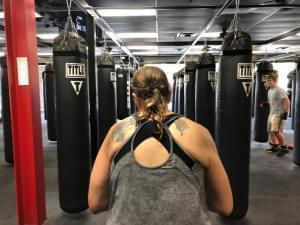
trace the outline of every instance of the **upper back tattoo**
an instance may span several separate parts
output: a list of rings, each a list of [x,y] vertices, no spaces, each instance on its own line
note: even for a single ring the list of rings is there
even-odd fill
[[[175,126],[178,131],[180,132],[181,136],[183,136],[184,130],[185,132],[188,128],[188,125],[185,121],[181,119],[177,119],[174,123]]]
[[[117,142],[121,142],[125,141],[127,136],[130,131],[135,130],[136,126],[136,120],[132,117],[130,117],[122,121],[116,125],[116,126],[112,132],[112,137],[113,141]]]

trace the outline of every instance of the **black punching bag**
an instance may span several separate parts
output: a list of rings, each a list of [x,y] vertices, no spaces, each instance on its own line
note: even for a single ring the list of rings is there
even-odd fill
[[[205,127],[209,130],[212,136],[214,136],[215,130],[215,94],[216,80],[215,63],[215,59],[213,55],[209,53],[202,53],[199,57],[197,64],[196,78],[195,89],[195,117],[196,121]]]
[[[132,68],[130,71],[130,75],[129,73],[130,77],[129,83],[128,85],[130,93],[129,92],[130,103],[130,107],[129,114],[134,114],[136,111],[136,106],[134,102],[133,94],[132,85],[132,80],[134,75],[134,71]]]
[[[7,70],[6,57],[1,57],[0,61],[1,65],[1,82],[2,102],[2,111],[3,125],[4,145],[4,153],[5,161],[8,163],[13,164],[13,150],[12,137],[11,120],[10,109],[9,90],[8,75]]]
[[[256,74],[253,74],[253,82],[252,87],[251,102],[251,113],[252,119],[255,115],[255,96],[256,92],[255,94],[256,84]]]
[[[176,73],[173,74],[173,78],[172,93],[172,111],[175,112],[176,112],[176,90],[177,86],[176,88],[177,84]]]
[[[295,77],[295,100],[294,104],[295,112],[294,119],[295,117],[294,125],[295,129],[294,134],[294,161],[299,167],[300,165],[300,62],[298,62],[297,67],[297,71],[294,77]]]
[[[266,61],[267,62],[264,61],[257,64],[256,80],[255,93],[255,100],[254,107],[255,111],[254,126],[254,140],[258,142],[268,142],[267,122],[269,111],[269,107],[267,106],[263,106],[262,108],[262,104],[268,101],[268,87],[266,83],[266,79],[269,74],[273,71],[273,67],[271,63]]]
[[[54,78],[54,74],[53,69],[51,64],[47,64],[43,73],[45,88],[45,94],[46,106],[45,110],[47,115],[47,127],[48,139],[51,141],[56,141],[56,116],[55,101],[55,97]]]
[[[297,72],[295,71],[294,70],[294,75],[292,79],[292,96],[291,109],[292,113],[291,111],[292,116],[291,121],[291,128],[294,129],[295,127],[295,122],[296,106],[295,108],[296,104],[296,89],[297,91],[296,76]]]
[[[98,110],[97,117],[98,141],[98,147],[100,147],[109,129],[116,121],[116,109],[115,96],[116,80],[115,65],[113,57],[109,53],[104,53],[98,57],[97,61],[98,69],[98,73],[96,78],[97,86],[97,90],[98,104],[97,108]],[[94,161],[97,155],[98,151],[96,152],[92,152],[92,160]]]
[[[60,33],[58,37],[54,39],[53,48],[53,55],[56,92],[57,134],[58,166],[59,194],[60,206],[65,212],[72,213],[80,212],[88,208],[88,189],[91,163],[90,156],[90,140],[89,113],[87,81],[87,47],[84,39],[78,35],[72,26],[71,19],[68,17],[68,24],[66,30]]]
[[[179,92],[180,88],[179,85],[180,87],[179,82],[180,82],[179,79],[180,75],[179,77],[179,72],[177,72],[176,77],[176,88],[175,93],[176,101],[174,106],[175,108],[175,112],[178,113],[179,113]]]
[[[45,72],[42,73],[43,89],[43,98],[44,114],[44,119],[47,120],[47,104],[46,89],[46,81],[45,77],[46,79],[45,75],[46,76]]]
[[[292,72],[289,72],[287,76],[288,80],[287,89],[287,95],[291,103],[292,103],[292,86],[294,74],[294,71],[290,71]],[[289,116],[290,118],[292,114],[291,110],[292,112],[292,104],[290,104]]]
[[[177,109],[177,113],[183,115],[184,115],[184,72],[182,71],[180,71],[178,75],[178,94]]]
[[[195,80],[196,66],[196,62],[190,61],[189,61],[185,63],[184,86],[184,115],[188,118],[192,120],[195,120]]]
[[[220,155],[222,161],[229,177],[232,189],[234,202],[234,208],[229,218],[234,219],[242,218],[246,215],[248,208],[249,176],[250,143],[251,127],[251,101],[252,79],[252,46],[249,34],[239,31],[228,33],[224,40],[222,47],[222,54],[220,60],[220,68],[217,83],[216,98],[217,96],[216,109],[216,142]]]
[[[122,67],[117,69],[117,118],[121,120],[129,116],[128,105],[127,101],[128,99],[128,95],[127,97],[128,92],[127,88],[128,78],[128,70]]]

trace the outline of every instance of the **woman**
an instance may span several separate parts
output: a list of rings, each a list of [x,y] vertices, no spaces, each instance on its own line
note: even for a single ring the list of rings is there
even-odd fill
[[[89,207],[93,213],[109,210],[107,225],[154,225],[158,224],[169,225],[202,225],[210,224],[207,209],[223,215],[229,215],[233,207],[232,193],[227,176],[218,155],[213,141],[207,129],[192,121],[169,111],[167,106],[170,100],[171,92],[165,73],[158,68],[147,66],[137,71],[133,78],[132,85],[135,101],[138,111],[136,115],[127,118],[112,127],[101,147],[94,165],[90,181],[89,198]]]

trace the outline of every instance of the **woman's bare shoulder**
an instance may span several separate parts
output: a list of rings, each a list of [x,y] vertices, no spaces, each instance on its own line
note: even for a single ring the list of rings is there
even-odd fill
[[[202,137],[208,135],[209,135],[209,131],[203,126],[202,125],[187,118],[183,116],[173,122],[170,127],[176,130],[183,136],[184,134],[189,135],[191,135],[197,137]]]
[[[106,138],[109,140],[109,152],[110,158],[112,158],[114,154],[126,144],[135,131],[137,126],[136,123],[134,116],[130,116],[126,118],[115,123],[110,129],[108,133]]]
[[[209,149],[215,146],[211,136],[208,130],[203,126],[185,117],[181,117],[173,122],[170,127],[171,132],[176,141],[184,151],[187,151],[192,157],[198,161],[206,168],[209,164]]]
[[[136,128],[136,121],[133,115],[128,117],[115,123],[111,128],[109,133],[110,133],[113,142],[123,142],[130,133],[132,134]]]

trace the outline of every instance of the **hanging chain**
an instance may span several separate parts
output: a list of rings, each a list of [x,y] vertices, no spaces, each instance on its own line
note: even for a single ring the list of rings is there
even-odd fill
[[[236,0],[236,6],[235,21],[235,29],[234,27],[235,33],[239,28],[239,8],[240,0]]]
[[[75,25],[72,20],[71,13],[71,9],[73,0],[66,0],[66,2],[68,13],[67,21],[65,25],[63,33],[63,37],[64,37],[61,42],[60,45],[67,45],[66,38],[67,32],[70,31],[78,33],[77,32],[77,31],[75,27]]]
[[[239,14],[239,10],[240,0],[236,0],[236,14]]]
[[[206,53],[208,52],[208,48],[207,39],[204,40],[204,45],[202,50],[205,54]]]
[[[235,0],[236,10],[233,20],[230,25],[230,31],[234,33],[234,37],[231,43],[232,47],[233,45],[237,46],[241,46],[240,45],[237,39],[238,31],[241,29],[240,24],[241,26],[240,22],[239,11],[240,0]]]
[[[230,25],[230,30],[236,32],[239,30],[240,26],[239,10],[240,0],[235,0],[236,8],[236,9],[233,20]]]
[[[72,1],[74,0],[66,0],[67,7],[68,11],[68,16],[71,16],[71,11]]]
[[[71,9],[73,0],[66,0],[66,2],[68,13],[67,21],[66,25],[67,25],[65,28],[65,30],[73,32],[76,32],[77,34],[77,30],[71,16]]]
[[[103,48],[104,46],[104,52],[108,52],[107,46],[106,35],[106,33],[103,38],[104,44]]]

